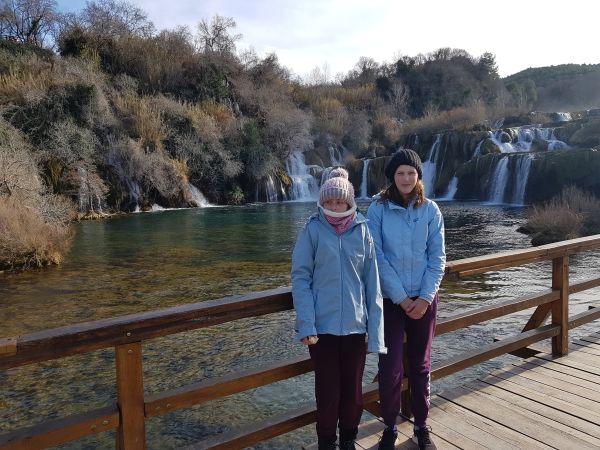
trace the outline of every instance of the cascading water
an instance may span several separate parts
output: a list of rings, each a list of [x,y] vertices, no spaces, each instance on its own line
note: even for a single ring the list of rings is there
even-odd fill
[[[360,198],[368,198],[368,168],[370,161],[369,159],[364,159],[363,162],[363,166],[361,183],[360,188]]]
[[[305,163],[303,152],[297,150],[291,153],[286,163],[286,170],[292,181],[292,185],[290,191],[290,199],[303,201],[316,200],[318,197],[319,186],[316,180],[310,172],[309,167]]]
[[[333,145],[329,145],[328,148],[332,167],[333,166],[343,166],[344,162],[343,160],[343,156],[337,147]]]
[[[426,197],[430,198],[431,197],[435,187],[434,185],[436,178],[436,165],[437,157],[442,140],[442,135],[437,133],[436,138],[430,150],[428,159],[423,164],[423,182],[425,186],[426,193]]]
[[[495,167],[492,178],[493,182],[490,188],[488,198],[490,203],[498,204],[503,203],[505,190],[507,185],[509,172],[508,167],[509,158],[505,156],[499,159]]]
[[[520,155],[519,159],[516,165],[516,182],[515,189],[513,195],[512,203],[518,205],[524,205],[525,195],[527,184],[532,163],[533,159],[533,155],[529,154]]]
[[[197,187],[190,183],[188,183],[188,186],[192,200],[196,203],[197,207],[205,207],[212,206],[208,201],[204,195]]]
[[[446,192],[443,197],[437,198],[436,199],[436,200],[440,200],[449,201],[453,200],[456,193],[458,189],[458,179],[455,175],[450,181],[447,188]]]

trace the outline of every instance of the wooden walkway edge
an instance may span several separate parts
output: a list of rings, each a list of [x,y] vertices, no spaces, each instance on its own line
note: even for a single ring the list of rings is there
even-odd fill
[[[432,397],[428,423],[432,428],[433,437],[438,449],[590,449],[600,449],[600,332],[571,343],[568,356],[556,357],[548,353],[542,353],[495,371],[487,376],[441,393]],[[384,427],[378,418],[361,424],[356,448],[375,450]],[[411,442],[412,424],[409,420],[398,418],[399,437],[396,443],[396,449],[417,449],[416,445]],[[316,444],[305,449],[316,450]]]

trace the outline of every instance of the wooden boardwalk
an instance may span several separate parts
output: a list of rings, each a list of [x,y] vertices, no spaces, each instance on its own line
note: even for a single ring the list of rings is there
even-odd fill
[[[600,332],[573,342],[566,357],[555,357],[548,353],[542,353],[498,370],[483,378],[432,397],[429,422],[438,449],[600,449]],[[376,419],[361,425],[356,449],[376,449],[383,427],[383,423]],[[396,443],[396,449],[415,449],[416,445],[411,442],[412,424],[409,420],[398,420],[399,437]]]

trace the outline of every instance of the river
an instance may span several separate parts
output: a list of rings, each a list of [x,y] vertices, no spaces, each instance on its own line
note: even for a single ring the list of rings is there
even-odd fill
[[[297,231],[315,208],[314,203],[287,202],[236,207],[218,207],[135,214],[106,220],[76,223],[73,248],[62,266],[26,272],[0,274],[0,337],[19,335],[48,328],[289,285],[290,256]],[[306,352],[306,348],[294,342],[292,311],[148,341],[144,347],[144,380],[146,395]],[[115,403],[114,351],[105,350],[0,372],[0,433],[37,423],[42,419],[57,418]],[[272,414],[312,400],[312,374],[306,375],[147,421],[148,449],[176,449],[198,442],[204,437],[265,418]],[[528,237],[515,231],[524,221],[524,209],[454,202],[440,204],[445,220],[448,261],[530,246]],[[551,263],[539,263],[475,277],[459,282],[444,282],[441,289],[440,318],[549,287]],[[441,360],[522,328],[531,310],[437,338],[434,343],[434,360]],[[507,363],[512,357],[504,357],[433,383],[433,391],[451,387]],[[267,449],[289,449],[314,440],[312,425],[255,447]],[[600,257],[590,252],[571,259],[574,281],[596,275]],[[114,434],[106,433],[61,446],[66,449],[114,449]],[[596,290],[572,300],[571,314],[586,310]],[[370,382],[376,371],[376,357],[369,354],[364,382]],[[575,336],[599,330],[597,323],[575,330]],[[359,210],[366,211],[368,203],[359,203]]]

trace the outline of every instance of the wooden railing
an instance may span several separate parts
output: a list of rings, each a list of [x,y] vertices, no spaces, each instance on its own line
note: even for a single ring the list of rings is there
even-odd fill
[[[45,448],[108,430],[117,430],[117,449],[145,449],[145,419],[157,416],[313,371],[309,357],[298,357],[149,396],[144,396],[142,348],[146,340],[250,317],[293,309],[290,288],[281,288],[239,297],[233,297],[47,330],[22,336],[0,339],[0,370],[107,348],[115,347],[117,397],[115,405],[17,430],[0,436],[0,449],[29,449]],[[552,338],[552,351],[556,356],[568,353],[568,333],[570,329],[600,318],[600,307],[569,317],[568,312],[569,295],[600,286],[600,276],[569,285],[569,255],[600,248],[600,235],[538,247],[449,262],[446,267],[446,277],[461,278],[541,261],[552,261],[552,284],[545,291],[472,310],[438,321],[436,336],[530,308],[536,308],[521,332],[511,337],[487,344],[434,365],[431,378],[437,379],[503,354],[530,351],[527,346],[545,339]],[[229,449],[243,448],[314,422],[316,416],[314,403],[272,417],[260,423],[212,437],[197,444],[194,448]],[[367,409],[377,413],[377,382],[363,386],[363,396]],[[549,316],[551,323],[544,325]]]

